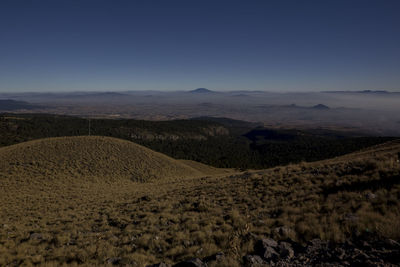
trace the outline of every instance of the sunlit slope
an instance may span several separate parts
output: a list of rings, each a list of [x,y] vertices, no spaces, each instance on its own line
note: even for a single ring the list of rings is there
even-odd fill
[[[232,171],[232,169],[228,169],[218,168],[213,167],[199,162],[190,160],[180,160],[178,161],[200,172],[205,175],[215,175],[231,173]]]
[[[242,172],[231,170],[220,170],[190,161],[178,161],[129,142],[111,138],[95,137],[74,137],[45,139],[8,147],[0,149],[0,255],[0,266],[40,265],[53,266],[65,265],[104,266],[116,262],[120,265],[146,266],[162,262],[173,264],[186,259],[198,258],[205,259],[219,252],[224,252],[223,264],[214,263],[207,266],[245,266],[243,256],[255,253],[254,244],[261,238],[271,238],[277,241],[294,241],[293,249],[305,250],[299,244],[306,244],[311,240],[329,240],[335,242],[345,242],[346,256],[355,258],[362,254],[347,246],[360,241],[361,249],[369,250],[370,241],[364,246],[365,233],[379,240],[394,239],[397,243],[400,239],[400,164],[398,160],[400,149],[400,141],[395,141],[329,160],[307,163],[293,164],[262,170],[250,170]],[[382,260],[394,262],[398,253],[391,258],[382,255]],[[300,258],[297,250],[288,264]],[[333,256],[341,251],[326,247]],[[135,183],[131,179],[142,179],[149,182]],[[168,179],[181,176],[185,179]]]
[[[192,167],[165,155],[128,141],[107,137],[73,137],[51,138],[32,141],[6,147],[0,149],[0,176],[11,178],[20,179],[30,178],[34,177],[48,180],[60,177],[65,177],[69,179],[94,177],[112,180],[119,179],[129,179],[133,181],[143,182],[160,179],[199,176],[204,174],[198,169]]]

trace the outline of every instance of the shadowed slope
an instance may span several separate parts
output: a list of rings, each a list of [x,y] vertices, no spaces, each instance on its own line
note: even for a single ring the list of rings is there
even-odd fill
[[[0,176],[22,179],[26,177],[41,177],[44,179],[56,179],[56,177],[65,177],[69,179],[93,177],[102,178],[109,180],[122,179],[128,179],[143,182],[155,179],[174,178],[204,175],[200,171],[174,159],[131,142],[113,138],[105,137],[62,137],[37,140],[6,147],[0,149]]]

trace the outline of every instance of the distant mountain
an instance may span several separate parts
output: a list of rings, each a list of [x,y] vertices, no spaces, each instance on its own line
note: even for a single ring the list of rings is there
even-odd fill
[[[251,97],[249,95],[245,94],[241,93],[243,94],[237,94],[231,96],[233,97]]]
[[[323,93],[344,93],[351,94],[355,93],[360,94],[388,94],[392,93],[384,90],[362,90],[360,91],[323,91]]]
[[[111,97],[120,96],[126,96],[126,94],[115,92],[98,92],[100,93],[95,93],[91,95],[98,96],[107,96]]]
[[[40,107],[24,101],[18,101],[10,99],[6,99],[2,100],[0,98],[0,111],[10,111],[24,109],[32,109]]]
[[[295,105],[294,103],[289,105],[286,107],[295,108],[302,108],[296,104]]]
[[[188,92],[193,93],[214,93],[214,92],[208,89],[204,88],[198,88],[196,89]]]
[[[236,90],[234,91],[228,91],[228,93],[234,94],[238,94],[242,93],[245,94],[260,93],[270,93],[266,91],[254,90]]]
[[[102,98],[119,97],[123,97],[128,95],[126,94],[115,92],[79,92],[77,93],[73,93],[67,94],[63,97],[74,98],[80,98],[84,97],[87,98],[87,97],[91,98],[95,97],[96,98]]]
[[[327,106],[322,104],[318,104],[314,106],[310,107],[300,106],[296,104],[292,103],[294,104],[280,106],[284,108],[299,109],[313,109],[322,110],[326,110],[331,109]]]
[[[319,104],[312,107],[314,109],[322,110],[326,110],[331,109],[327,106],[322,104]]]

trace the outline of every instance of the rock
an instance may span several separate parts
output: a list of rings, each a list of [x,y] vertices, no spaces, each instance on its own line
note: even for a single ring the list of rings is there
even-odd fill
[[[286,242],[280,242],[279,247],[278,245],[278,250],[281,258],[286,259],[290,259],[294,257],[294,251],[291,245],[292,244],[290,244]]]
[[[275,248],[279,245],[278,244],[275,240],[268,238],[266,239],[261,239],[261,243],[262,242],[264,246],[267,246]]]
[[[344,257],[345,259],[346,254],[345,250],[341,248],[336,248],[335,250],[336,258],[341,261],[343,261]]]
[[[160,263],[151,265],[147,265],[146,267],[168,267],[172,266],[163,262]]]
[[[43,235],[39,233],[31,233],[29,237],[30,240],[37,240],[35,241],[41,240],[43,239]]]
[[[203,258],[203,262],[207,262],[206,263],[214,261],[219,261],[223,260],[225,256],[223,252],[219,252],[215,254],[207,257]]]
[[[365,197],[369,200],[375,199],[376,198],[376,194],[370,192],[366,194]]]
[[[372,267],[379,266],[379,263],[369,260],[366,260],[364,264],[364,265],[368,267]]]
[[[151,199],[149,196],[145,195],[146,196],[142,196],[140,199],[140,201],[150,201]]]
[[[107,259],[107,263],[113,265],[118,265],[120,263],[121,259],[120,257],[115,257]]]
[[[361,245],[364,249],[367,248],[365,249],[370,249],[371,247],[371,246],[367,241],[363,241]]]
[[[196,253],[197,255],[202,253],[203,252],[203,248],[200,247],[197,251],[196,249]]]
[[[386,246],[390,248],[397,249],[399,249],[400,248],[400,244],[396,241],[391,239],[387,239],[384,241],[385,245]]]
[[[313,239],[308,242],[308,247],[311,247],[317,249],[321,249],[327,246],[327,241],[324,241],[320,239]]]
[[[256,267],[267,266],[267,264],[260,256],[256,255],[247,255],[243,257],[243,262],[245,267]]]
[[[279,255],[274,248],[277,248],[278,244],[275,240],[271,239],[261,239],[256,242],[254,247],[254,251],[256,254],[257,255],[267,260],[274,260],[278,258],[280,256]]]
[[[366,260],[370,259],[370,256],[369,256],[365,253],[361,251],[358,256],[357,259],[361,260],[361,262],[365,262]]]
[[[275,235],[282,239],[290,239],[294,235],[294,231],[290,228],[285,226],[281,226],[281,227],[274,228],[273,232],[274,232]]]
[[[33,264],[38,264],[42,263],[44,258],[43,257],[42,255],[34,255],[36,256],[32,256],[31,259],[31,260]]]
[[[271,247],[267,247],[264,251],[263,255],[261,256],[267,260],[274,260],[278,258],[279,256],[279,254]]]
[[[194,258],[189,260],[183,261],[172,266],[175,267],[207,267],[207,264],[203,262],[203,261],[198,258]]]

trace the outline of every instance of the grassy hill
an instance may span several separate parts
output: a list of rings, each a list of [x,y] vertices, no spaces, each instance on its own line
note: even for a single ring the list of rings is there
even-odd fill
[[[16,177],[20,183],[23,178],[28,182],[32,179],[46,179],[52,181],[56,179],[86,179],[90,177],[111,182],[116,179],[123,179],[138,182],[161,179],[199,176],[215,169],[207,166],[200,168],[194,168],[186,164],[144,147],[128,141],[107,137],[81,136],[83,137],[65,137],[41,139],[6,147],[0,148],[0,173],[7,173],[7,177]]]
[[[64,264],[105,265],[115,263],[125,265],[144,266],[162,261],[171,263],[194,257],[202,258],[218,252],[225,252],[224,261],[210,266],[242,266],[242,256],[252,252],[254,243],[258,238],[269,237],[278,240],[292,240],[303,243],[315,238],[337,242],[352,242],[367,233],[383,240],[389,238],[400,241],[400,166],[399,161],[400,141],[393,141],[351,154],[323,161],[295,164],[254,171],[236,172],[211,168],[199,163],[174,160],[127,141],[100,137],[76,137],[39,140],[1,148],[0,153],[0,264],[13,266],[37,264],[52,266]],[[132,172],[148,178],[143,180],[131,179]],[[174,179],[174,174],[185,179]]]

